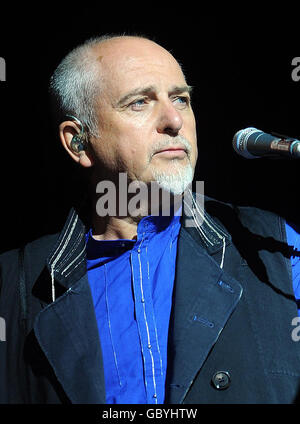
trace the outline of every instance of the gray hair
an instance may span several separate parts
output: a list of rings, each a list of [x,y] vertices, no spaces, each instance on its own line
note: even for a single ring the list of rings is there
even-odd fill
[[[125,36],[125,34],[109,34],[91,38],[75,48],[67,54],[57,67],[50,79],[50,92],[54,105],[54,111],[59,121],[64,120],[66,115],[70,115],[74,116],[80,120],[89,134],[99,137],[98,130],[98,121],[96,113],[96,100],[99,95],[101,81],[101,77],[99,64],[92,52],[92,47],[107,40],[114,38]],[[131,35],[134,37],[148,38],[141,35]]]

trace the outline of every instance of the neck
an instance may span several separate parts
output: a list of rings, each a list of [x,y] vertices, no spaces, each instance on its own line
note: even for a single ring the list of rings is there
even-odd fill
[[[131,194],[125,209],[123,204],[122,206],[122,212],[127,209],[127,213],[120,214],[119,202],[112,206],[112,203],[110,212],[109,210],[109,200],[106,196],[106,202],[101,196],[93,198],[92,232],[94,238],[100,240],[133,239],[137,239],[137,228],[138,224],[143,217],[151,215],[156,216],[173,216],[180,208],[182,204],[182,195],[173,196],[168,193],[160,193],[160,197],[159,201],[149,201],[143,201],[139,196],[139,199],[135,199]],[[103,216],[103,205],[105,201],[106,207],[105,212],[109,213],[105,216]],[[169,199],[168,202],[164,202],[164,197]],[[134,206],[139,202],[138,209]],[[119,199],[119,193],[117,193],[116,198]]]

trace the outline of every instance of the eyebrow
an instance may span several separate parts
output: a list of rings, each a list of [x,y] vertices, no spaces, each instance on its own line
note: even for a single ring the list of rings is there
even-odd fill
[[[142,96],[148,95],[156,91],[156,87],[152,85],[149,86],[140,88],[137,88],[131,91],[125,95],[117,102],[116,107],[120,106],[124,104],[131,98],[138,95],[144,95]],[[190,95],[193,89],[193,87],[188,85],[184,85],[182,86],[173,86],[169,91],[169,95],[176,95],[181,94],[186,92]]]

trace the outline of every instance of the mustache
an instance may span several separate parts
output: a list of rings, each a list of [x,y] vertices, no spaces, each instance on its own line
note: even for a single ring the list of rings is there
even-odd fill
[[[172,138],[168,137],[161,140],[152,146],[151,147],[151,151],[149,155],[150,160],[151,160],[155,153],[159,151],[168,147],[185,146],[183,147],[187,150],[186,151],[189,158],[192,150],[192,148],[190,142],[184,137],[180,135],[178,135]]]

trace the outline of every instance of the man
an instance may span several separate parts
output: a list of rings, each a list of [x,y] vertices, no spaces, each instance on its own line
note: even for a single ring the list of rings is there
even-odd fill
[[[205,210],[198,200],[201,196],[191,195],[186,202],[183,196],[192,181],[197,157],[196,126],[190,99],[190,89],[179,65],[169,52],[148,39],[128,36],[108,36],[88,42],[71,52],[58,67],[51,80],[51,89],[58,103],[60,139],[68,154],[83,167],[90,169],[91,205],[88,213],[72,209],[61,233],[36,240],[24,248],[1,254],[1,273],[0,314],[6,322],[6,341],[0,345],[0,402],[6,403],[297,403],[300,378],[299,346],[292,335],[292,321],[297,315],[291,263],[293,248],[287,245],[287,236],[295,238],[294,247],[298,242],[297,234],[291,226],[287,235],[284,221],[275,215],[253,208],[238,208],[205,198]],[[99,198],[105,181],[116,202],[110,215],[102,216],[104,205]],[[139,197],[139,207],[133,206],[132,184],[141,189],[147,188],[146,195]],[[170,214],[162,214],[164,193],[170,193]],[[123,191],[120,176],[126,176],[127,204],[124,212]],[[158,202],[151,195],[154,181],[159,184],[160,196]],[[186,225],[188,215],[194,225]]]

